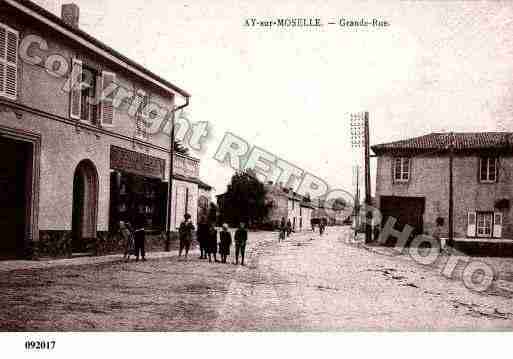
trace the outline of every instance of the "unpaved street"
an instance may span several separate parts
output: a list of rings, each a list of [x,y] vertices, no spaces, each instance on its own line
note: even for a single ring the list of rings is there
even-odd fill
[[[59,266],[42,269],[0,271],[0,326],[2,330],[59,331],[116,331],[149,330],[155,331],[258,330],[302,330],[489,330],[513,328],[513,300],[508,294],[471,292],[457,279],[444,278],[437,269],[420,266],[407,258],[387,256],[345,241],[348,228],[329,228],[327,235],[320,238],[317,233],[296,234],[283,243],[277,243],[277,234],[267,232],[251,233],[246,267],[200,261],[196,252],[188,261],[179,260],[176,256],[135,263],[116,262],[77,266]],[[502,271],[512,270],[513,261],[504,259]]]

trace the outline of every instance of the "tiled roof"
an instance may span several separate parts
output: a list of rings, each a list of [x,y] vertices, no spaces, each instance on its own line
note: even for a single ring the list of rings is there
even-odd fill
[[[26,7],[42,16],[48,20],[54,23],[93,44],[99,48],[107,52],[150,77],[179,93],[186,98],[191,96],[184,90],[166,80],[152,72],[143,66],[123,55],[94,37],[83,31],[81,29],[75,28],[69,25],[60,18],[32,1],[28,0],[14,0],[18,3]],[[3,3],[2,6],[6,6]]]
[[[502,149],[511,148],[513,141],[512,132],[476,132],[474,133],[431,133],[423,136],[382,144],[372,146],[372,150],[377,154],[396,151],[397,150],[415,150],[426,151],[447,150],[452,143],[454,150],[461,150],[496,149]]]

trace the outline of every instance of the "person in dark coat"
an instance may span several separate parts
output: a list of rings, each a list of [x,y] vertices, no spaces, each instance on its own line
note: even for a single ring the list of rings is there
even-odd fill
[[[210,234],[209,231],[209,226],[207,222],[205,217],[203,217],[198,225],[197,235],[197,239],[199,243],[200,251],[200,259],[206,259],[207,257],[207,246],[209,239]]]
[[[217,257],[217,231],[213,224],[209,222],[208,228],[209,226],[209,235],[206,247],[207,252],[209,261],[210,263],[212,260],[212,254],[215,262],[218,262]]]
[[[245,228],[245,224],[241,222],[239,227],[235,233],[234,238],[235,242],[235,246],[236,264],[238,264],[239,260],[239,253],[241,256],[241,265],[244,265],[244,261],[246,244],[248,236],[248,232]]]
[[[193,232],[195,228],[192,223],[190,214],[186,213],[184,216],[184,221],[180,224],[179,231],[179,238],[180,242],[179,253],[180,258],[184,249],[185,249],[185,258],[187,259],[188,254],[190,247],[192,239]]]
[[[288,238],[292,232],[292,224],[290,218],[289,218],[287,222],[286,228],[287,236]]]
[[[279,237],[279,241],[285,239],[286,229],[286,224],[285,219],[283,216],[280,223],[279,232],[280,230]]]
[[[145,259],[145,232],[146,218],[141,214],[136,217],[135,223],[134,237],[135,247],[135,251],[136,261],[138,261],[140,255],[143,262]]]
[[[227,257],[230,253],[231,242],[232,242],[231,234],[228,230],[228,226],[225,222],[225,224],[223,224],[223,228],[220,234],[219,252],[221,256],[221,261],[222,263],[226,263]]]

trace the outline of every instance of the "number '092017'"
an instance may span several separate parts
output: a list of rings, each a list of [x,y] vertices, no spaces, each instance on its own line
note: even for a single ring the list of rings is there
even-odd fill
[[[34,341],[28,340],[26,341],[25,342],[25,349],[30,350],[52,350],[55,348],[56,342],[54,341]]]

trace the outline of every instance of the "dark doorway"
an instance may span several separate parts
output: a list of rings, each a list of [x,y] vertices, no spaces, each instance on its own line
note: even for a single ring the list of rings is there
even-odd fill
[[[423,216],[425,208],[425,197],[419,197],[381,196],[380,201],[380,208],[383,218],[382,225],[385,225],[389,217],[393,217],[397,220],[395,226],[394,226],[396,230],[402,231],[405,225],[411,225],[414,229],[411,237],[413,238],[415,235],[423,233]]]
[[[32,189],[32,161],[33,147],[32,143],[15,140],[4,136],[0,136],[0,152],[2,156],[0,163],[0,227],[2,231],[0,238],[0,258],[5,259],[21,258],[25,255],[30,223],[30,204]]]
[[[88,160],[82,160],[75,170],[73,186],[73,200],[72,223],[72,253],[83,253],[88,252],[90,248],[89,244],[96,238],[97,224],[98,185],[98,177],[96,169],[93,163]]]

